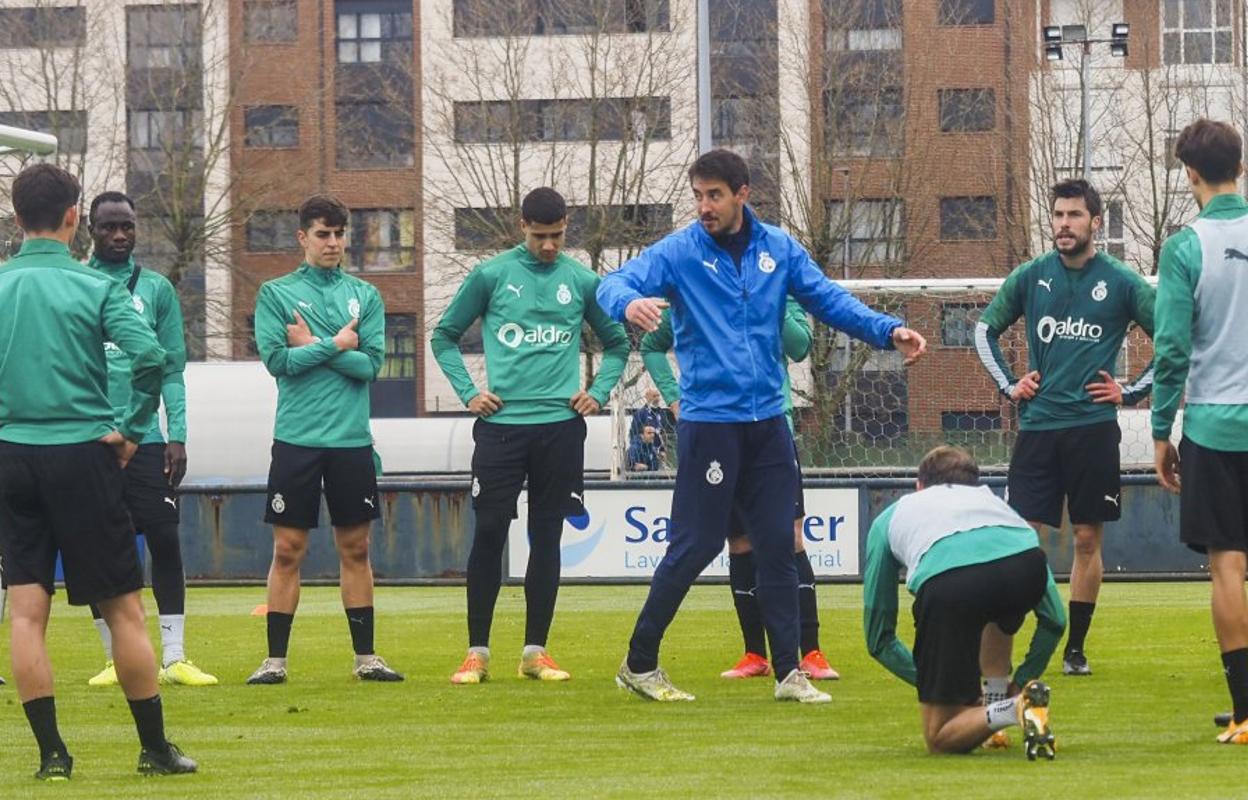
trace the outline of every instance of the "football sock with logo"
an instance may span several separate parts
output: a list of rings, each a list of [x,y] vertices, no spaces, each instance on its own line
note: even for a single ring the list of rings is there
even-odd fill
[[[994,732],[1005,729],[1018,723],[1018,713],[1017,702],[1013,697],[991,703],[986,706],[986,719],[988,727]]]
[[[266,618],[267,625],[268,657],[286,659],[294,614],[269,611]]]
[[[185,581],[179,539],[178,525],[174,522],[149,527],[144,530],[146,544],[151,554],[151,586],[159,613],[163,615],[180,615],[185,613]]]
[[[158,694],[153,697],[141,700],[132,700],[128,701],[142,747],[150,751],[164,752],[168,745],[164,732],[163,721],[163,707],[160,695]]]
[[[172,664],[185,659],[184,644],[185,614],[159,614],[159,620],[162,649],[162,665],[166,667]]]
[[[729,553],[729,583],[738,620],[744,643],[745,651],[766,657],[767,653],[766,647],[765,628],[756,595],[756,570],[753,551],[742,553]]]
[[[800,648],[803,655],[820,649],[819,638],[819,624],[815,576],[809,558],[803,550],[793,554],[798,575],[800,637]]]
[[[1010,678],[1006,676],[1004,677],[985,677],[982,681],[981,685],[984,704],[987,705],[1006,699],[1008,696]]]
[[[66,747],[59,733],[56,717],[55,701],[53,695],[30,700],[23,703],[23,708],[40,750],[41,759],[46,757],[53,752],[67,753]]]
[[[493,615],[502,579],[502,556],[512,516],[505,512],[483,510],[477,509],[474,538],[467,565],[467,609],[469,640],[470,647],[488,647]]]
[[[1096,604],[1071,600],[1069,604],[1069,616],[1070,624],[1068,638],[1064,653],[1068,654],[1073,651],[1084,651],[1086,635],[1089,629]]]
[[[525,576],[526,620],[525,644],[545,647],[553,618],[559,586],[561,562],[560,544],[563,526],[563,517],[538,517],[529,519],[529,532],[530,551]]]
[[[1233,703],[1234,722],[1237,724],[1248,719],[1248,648],[1242,648],[1227,652],[1221,654],[1224,672]]]
[[[345,608],[346,616],[348,620],[355,655],[374,655],[374,606]]]

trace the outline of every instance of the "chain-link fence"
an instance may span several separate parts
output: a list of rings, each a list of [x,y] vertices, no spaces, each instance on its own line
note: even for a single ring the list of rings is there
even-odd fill
[[[812,352],[804,362],[789,364],[794,404],[794,424],[799,456],[806,476],[912,475],[921,456],[932,447],[947,442],[970,448],[985,472],[1005,471],[1018,429],[1018,407],[1000,395],[976,353],[974,332],[979,316],[1001,284],[1001,279],[934,280],[848,281],[842,284],[874,308],[897,315],[928,339],[929,353],[919,364],[906,369],[898,352],[875,350],[815,322]],[[634,479],[659,474],[670,475],[677,462],[673,419],[665,404],[651,410],[644,393],[654,386],[634,355],[615,395],[613,435],[616,476]],[[1151,469],[1152,450],[1147,401],[1119,411],[1123,471]],[[1138,327],[1132,325],[1113,371],[1120,384],[1133,382],[1152,359],[1152,343]],[[1000,338],[1000,348],[1016,376],[1026,373],[1025,320],[1021,319]],[[637,442],[645,426],[655,419],[664,450],[656,471],[635,457],[645,451]]]

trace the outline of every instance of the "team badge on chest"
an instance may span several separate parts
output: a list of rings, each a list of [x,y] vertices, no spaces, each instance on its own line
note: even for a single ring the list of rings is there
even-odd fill
[[[759,270],[764,273],[769,274],[775,271],[777,264],[769,252],[765,251],[760,254],[758,261]]]
[[[132,295],[132,304],[137,313],[143,313],[145,309],[145,304],[141,297],[137,295]]]
[[[1106,281],[1102,280],[1095,285],[1091,292],[1092,299],[1098,302],[1105,300],[1108,294],[1107,284]]]
[[[348,311],[351,317],[358,318],[361,310],[361,305],[359,299],[355,297],[353,297],[348,300],[347,307]]]
[[[572,294],[567,284],[561,283],[558,288],[556,296],[557,301],[562,305],[566,305],[570,303],[572,299]]]

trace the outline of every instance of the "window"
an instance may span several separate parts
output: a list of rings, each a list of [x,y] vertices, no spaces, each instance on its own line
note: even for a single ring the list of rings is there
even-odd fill
[[[297,41],[297,0],[247,0],[244,6],[244,36],[248,43],[292,43]]]
[[[985,303],[943,303],[941,309],[941,340],[943,345],[951,347],[975,347],[974,336],[974,330],[983,309],[987,307]]]
[[[665,204],[602,205],[592,208],[584,206],[569,206],[566,246],[573,248],[589,248],[592,239],[598,239],[597,244],[603,248],[637,249],[650,244],[668,232],[672,226],[672,207]]]
[[[712,139],[718,145],[729,142],[751,142],[772,134],[774,127],[774,114],[768,113],[775,104],[776,97],[759,97],[742,96],[738,97],[716,97],[712,99]]]
[[[949,26],[988,25],[994,23],[994,0],[940,0],[939,15],[939,24]]]
[[[187,148],[202,149],[203,145],[202,112],[187,110],[131,110],[128,115],[128,134],[130,151],[176,152]]]
[[[244,112],[245,122],[245,143],[246,147],[285,148],[297,147],[299,143],[299,128],[298,109],[293,106],[267,105],[246,108]]]
[[[611,34],[668,31],[670,26],[670,0],[453,0],[453,35],[457,37],[494,36],[565,35],[597,33]]]
[[[160,69],[166,68],[197,69],[200,64],[201,20],[198,5],[169,5],[165,6],[132,6],[127,9],[128,68],[135,70]]]
[[[247,220],[245,230],[246,247],[248,252],[286,252],[299,250],[296,234],[299,229],[298,211],[282,210],[264,210],[254,212]]]
[[[58,151],[62,153],[85,154],[87,139],[87,112],[80,110],[53,110],[51,111],[16,111],[0,112],[0,124],[29,129],[55,135],[58,140]]]
[[[417,324],[415,315],[397,314],[385,314],[385,357],[377,378],[370,386],[370,415],[374,417],[416,417],[416,372]]]
[[[336,104],[337,118],[337,166],[346,169],[409,167],[414,164],[414,147],[413,118],[411,110],[398,103],[389,103],[379,99],[365,102],[340,102]]]
[[[0,48],[61,47],[82,46],[86,41],[86,25],[85,8],[81,6],[69,7],[40,6],[29,8],[14,8],[0,9]]]
[[[996,238],[996,198],[991,196],[981,197],[948,197],[940,199],[940,239],[946,241],[969,240],[987,240]]]
[[[455,241],[456,251],[492,251],[505,249],[518,243],[520,237],[518,215],[508,208],[456,208],[454,213]]]
[[[975,432],[998,431],[1002,429],[1002,421],[999,411],[944,411],[941,415],[942,432]]]
[[[343,267],[353,272],[396,271],[411,269],[414,263],[415,249],[415,220],[413,211],[392,209],[351,210],[348,231],[348,244],[346,256]]]
[[[995,91],[989,87],[979,89],[943,89],[938,91],[941,132],[967,132],[990,131],[995,128]]]
[[[671,137],[670,98],[661,97],[554,100],[488,101],[455,102],[454,107],[456,141],[466,143],[537,141],[610,141],[665,140]]]
[[[377,63],[405,64],[411,60],[412,21],[411,2],[352,0],[339,0],[336,6],[337,44],[338,62],[342,64]]]
[[[1233,21],[1231,0],[1163,0],[1162,18],[1163,40],[1163,60],[1165,64],[1194,64],[1231,63],[1233,56]]]
[[[1123,202],[1119,199],[1106,199],[1103,205],[1102,225],[1096,237],[1098,246],[1120,261],[1125,260],[1125,234],[1123,216]]]
[[[833,152],[846,152],[858,155],[883,155],[900,152],[903,142],[903,105],[901,87],[881,87],[858,89],[849,88],[827,93],[825,98],[829,147]]]
[[[834,261],[843,257],[843,249],[847,241],[849,246],[849,262],[856,264],[874,264],[898,261],[902,258],[904,247],[904,203],[898,199],[855,199],[849,205],[846,219],[846,204],[842,201],[829,201],[827,206],[831,240],[835,243],[832,253]]]
[[[900,50],[902,46],[902,0],[823,0],[825,27],[825,48],[831,52],[845,51]]]

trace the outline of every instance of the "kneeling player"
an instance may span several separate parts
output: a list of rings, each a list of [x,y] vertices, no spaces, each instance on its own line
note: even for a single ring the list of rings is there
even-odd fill
[[[874,658],[899,677],[917,687],[927,748],[934,753],[969,752],[998,730],[1017,724],[1023,726],[1027,757],[1054,756],[1054,740],[1048,725],[1049,688],[1039,680],[1065,628],[1062,604],[1035,531],[1003,501],[978,483],[979,469],[968,452],[948,445],[930,451],[919,464],[917,490],[888,507],[873,523],[868,538],[864,582],[864,625],[868,648]],[[1024,687],[1016,697],[980,705],[979,660],[981,633],[990,622],[1011,636],[1020,628],[1027,613],[1034,610],[1039,621],[1026,657],[1014,675],[1014,685]],[[896,637],[898,575],[901,566],[906,567],[907,587],[916,597],[913,609],[916,630],[913,655]]]

